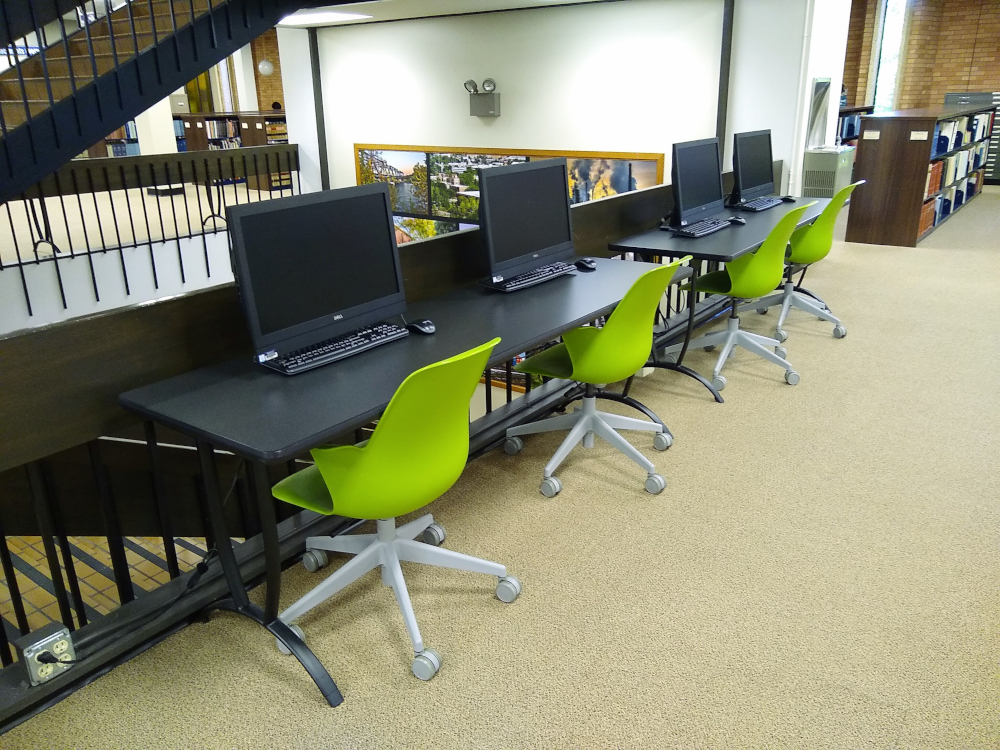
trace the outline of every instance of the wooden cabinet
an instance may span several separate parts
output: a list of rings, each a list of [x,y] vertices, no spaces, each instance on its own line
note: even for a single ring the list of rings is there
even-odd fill
[[[993,125],[993,110],[985,107],[940,107],[928,109],[905,110],[862,117],[854,177],[868,182],[852,195],[846,237],[847,241],[862,243],[913,246],[958,211],[980,192],[983,184],[986,148]],[[947,135],[950,139],[947,143],[940,138]],[[976,161],[981,150],[982,162]]]

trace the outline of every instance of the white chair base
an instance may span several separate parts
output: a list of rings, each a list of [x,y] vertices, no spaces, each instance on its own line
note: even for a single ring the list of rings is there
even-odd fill
[[[739,312],[752,309],[765,313],[769,307],[781,305],[781,310],[775,328],[775,334],[777,339],[782,342],[787,339],[787,334],[782,328],[792,306],[803,311],[834,324],[833,336],[837,338],[843,338],[846,334],[846,329],[838,318],[832,314],[825,304],[808,295],[795,291],[793,282],[786,282],[782,291],[761,299],[743,304],[738,308]]]
[[[561,483],[552,476],[573,449],[582,442],[585,448],[593,447],[595,434],[647,471],[646,490],[655,495],[665,487],[665,480],[657,473],[654,464],[615,431],[622,429],[628,429],[652,432],[664,437],[654,439],[654,447],[665,451],[670,442],[661,425],[657,423],[599,411],[596,407],[596,396],[589,395],[582,398],[582,407],[574,412],[510,428],[506,432],[507,440],[506,451],[510,454],[517,453],[521,446],[518,436],[557,431],[570,430],[568,435],[544,468],[541,492],[550,498],[561,490]]]
[[[414,649],[413,672],[422,679],[430,679],[440,666],[440,656],[424,646],[399,562],[405,561],[496,576],[499,580],[496,591],[498,598],[506,602],[513,601],[520,591],[520,582],[508,576],[504,565],[473,557],[414,540],[434,523],[433,515],[427,514],[396,529],[394,518],[377,520],[377,534],[311,537],[306,540],[306,551],[328,551],[354,554],[353,558],[279,615],[281,621],[288,624],[328,599],[375,568],[380,566],[383,585],[392,587]]]
[[[726,381],[721,372],[729,357],[735,354],[735,348],[740,347],[785,369],[785,381],[793,385],[799,381],[799,375],[785,358],[785,351],[780,345],[780,341],[742,330],[739,326],[739,318],[730,316],[727,320],[727,329],[710,333],[691,342],[689,348],[698,347],[708,349],[721,346],[720,354],[712,373],[712,383],[719,391],[725,387]],[[662,350],[665,355],[673,354],[681,350],[683,344],[677,344]]]

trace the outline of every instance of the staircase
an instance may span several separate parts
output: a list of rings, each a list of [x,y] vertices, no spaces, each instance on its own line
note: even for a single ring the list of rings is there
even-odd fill
[[[118,0],[78,5],[76,0],[2,0],[0,43],[14,43],[23,49],[26,29],[36,29],[42,50],[28,57],[6,54],[11,68],[0,74],[0,204],[11,200],[101,139],[275,25],[283,17],[305,6],[321,4],[312,0]],[[65,18],[75,10],[83,20],[81,29]],[[334,0],[322,4],[340,4]]]

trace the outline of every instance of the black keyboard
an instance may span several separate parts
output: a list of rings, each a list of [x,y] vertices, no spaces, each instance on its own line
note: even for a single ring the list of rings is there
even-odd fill
[[[532,286],[575,271],[575,266],[566,264],[562,262],[556,262],[535,269],[529,272],[513,277],[499,281],[492,281],[484,282],[483,286],[503,292],[512,292],[523,288]]]
[[[284,374],[291,375],[333,362],[362,352],[383,344],[406,337],[409,333],[408,329],[392,324],[381,323],[368,327],[362,328],[348,334],[301,349],[262,363]]]
[[[766,210],[782,204],[782,200],[777,197],[762,197],[750,201],[739,204],[735,207],[741,210],[755,212]]]
[[[705,219],[680,227],[671,228],[672,232],[679,236],[696,238],[710,234],[730,226],[729,220],[709,218]]]

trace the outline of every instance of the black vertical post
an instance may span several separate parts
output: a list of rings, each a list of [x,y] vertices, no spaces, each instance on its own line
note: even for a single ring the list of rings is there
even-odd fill
[[[512,371],[512,363],[510,359],[508,359],[505,364],[506,386],[506,402],[509,403],[512,401],[512,380],[513,376]]]
[[[719,140],[720,150],[720,158],[724,157],[727,125],[729,88],[735,4],[735,0],[724,0],[723,9],[723,20],[718,103],[716,136]]]
[[[486,411],[487,414],[491,413],[492,409],[492,387],[491,368],[488,366],[485,371],[485,381],[486,387],[485,391]]]
[[[146,420],[144,424],[145,435],[150,462],[154,501],[156,503],[161,535],[163,540],[168,571],[171,578],[177,578],[180,573],[177,558],[169,506],[163,484],[159,451],[153,422]]]
[[[22,635],[27,634],[30,630],[14,569],[11,556],[6,541],[6,536],[2,526],[0,526],[0,559],[7,587],[10,593],[15,616],[16,623]]]
[[[42,462],[41,466],[45,488],[48,497],[56,534],[63,559],[63,563],[79,626],[83,628],[87,623],[85,608],[72,554],[72,550],[62,520],[58,497],[55,488],[51,468],[47,463]]]
[[[265,611],[265,623],[269,623],[277,617],[280,594],[281,562],[276,517],[267,468],[264,464],[255,461],[249,463],[251,478],[251,486],[256,499],[265,556],[266,586]]]
[[[241,578],[237,562],[226,527],[214,451],[211,445],[199,439],[197,445],[210,524],[216,541],[216,548],[234,603],[238,609],[245,609],[249,604],[249,599]]]
[[[314,99],[317,133],[319,164],[321,175],[321,186],[324,191],[330,189],[330,184],[325,125],[325,118],[323,101],[317,31],[315,27],[309,27],[308,34]]]
[[[35,509],[36,516],[49,568],[55,596],[63,623],[71,631],[75,629],[56,548],[54,543],[55,525],[40,465],[36,461],[27,465],[28,478]]]
[[[101,460],[98,441],[90,441],[88,445],[88,451],[97,489],[104,527],[120,602],[122,604],[132,601],[135,597],[121,531],[117,509],[112,494],[108,473]]]

